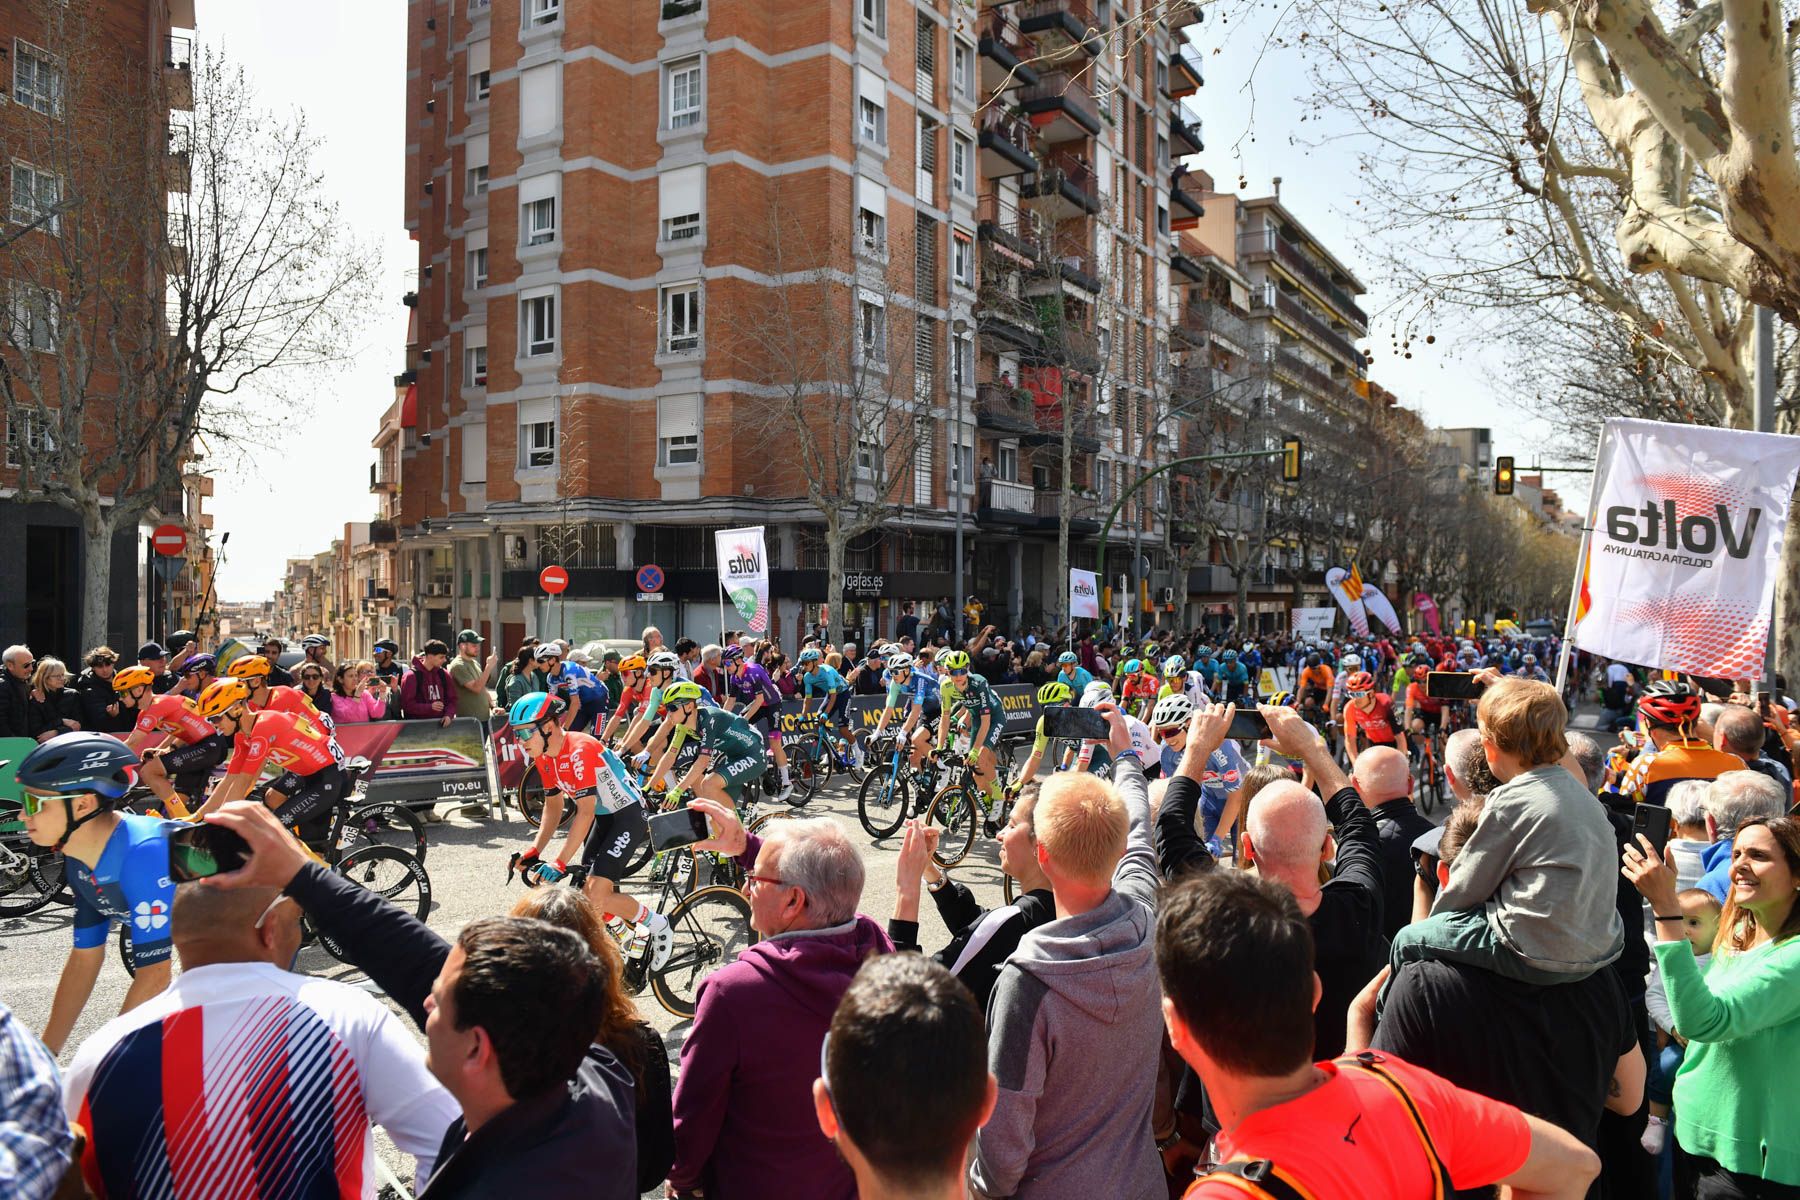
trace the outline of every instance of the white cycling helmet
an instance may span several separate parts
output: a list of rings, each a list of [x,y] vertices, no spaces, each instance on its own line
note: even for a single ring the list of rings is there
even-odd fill
[[[1186,725],[1190,719],[1194,710],[1191,702],[1185,694],[1174,693],[1160,699],[1154,707],[1150,722],[1151,728],[1160,729]]]
[[[1087,685],[1082,694],[1079,706],[1083,708],[1093,708],[1102,703],[1112,702],[1114,698],[1111,688],[1103,682],[1096,681]]]
[[[674,671],[680,667],[680,659],[672,651],[659,651],[650,656],[646,663],[646,669],[664,669]]]
[[[902,651],[890,654],[885,661],[885,667],[889,670],[911,669],[916,665],[914,657]]]
[[[1347,653],[1342,657],[1341,665],[1344,670],[1348,671],[1360,668],[1362,665],[1362,659],[1359,654],[1351,653]]]

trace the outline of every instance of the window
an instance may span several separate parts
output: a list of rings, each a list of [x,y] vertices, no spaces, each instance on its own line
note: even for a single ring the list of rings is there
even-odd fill
[[[1166,169],[1170,165],[1169,148],[1169,143],[1166,137],[1159,135],[1157,139],[1157,162],[1159,167]]]
[[[877,365],[886,364],[887,342],[884,305],[879,299],[866,296],[859,300],[859,342],[865,362]]]
[[[996,447],[995,468],[996,477],[1004,481],[1014,482],[1018,481],[1018,447],[1008,444],[1001,444]]]
[[[690,127],[700,123],[702,111],[701,61],[695,57],[668,64],[666,68],[668,111],[667,127],[671,129]]]
[[[698,395],[658,398],[658,461],[660,466],[690,466],[699,464],[702,432],[702,398]]]
[[[973,373],[973,349],[972,340],[967,336],[955,336],[952,343],[952,377],[953,385],[957,391],[967,391],[972,387]]]
[[[858,131],[860,140],[871,145],[887,146],[886,82],[882,77],[865,67],[858,67]]]
[[[56,450],[55,431],[55,413],[51,411],[36,413],[27,411],[19,414],[17,422],[9,421],[7,425],[5,463],[8,468],[17,469],[21,466],[19,448],[22,433],[25,446],[32,454],[50,452]]]
[[[521,139],[552,133],[560,125],[561,63],[550,63],[528,68],[520,73],[520,100],[519,135]]]
[[[542,468],[556,466],[557,420],[556,401],[555,397],[541,397],[519,401],[518,406],[520,464],[522,468]]]
[[[13,98],[19,104],[45,115],[56,115],[60,110],[60,97],[62,89],[61,69],[54,58],[46,52],[27,43],[14,40],[14,75]]]
[[[27,164],[14,162],[12,169],[11,207],[12,219],[15,224],[27,225],[45,218],[42,228],[52,235],[59,234],[60,216],[53,215],[59,203],[60,189],[59,177],[52,173],[39,170]]]
[[[484,424],[461,426],[462,482],[467,485],[477,485],[486,483],[487,451],[486,428]]]
[[[520,293],[520,345],[523,357],[538,357],[556,354],[557,349],[558,325],[558,294],[555,286]]]
[[[16,348],[49,351],[56,349],[59,324],[57,296],[48,289],[27,283],[16,281],[10,285],[8,296],[8,326],[11,344]]]
[[[973,99],[975,95],[974,74],[974,47],[960,39],[953,39],[952,45],[953,59],[953,84],[956,95],[965,99]]]
[[[548,174],[525,179],[519,184],[521,242],[526,247],[548,245],[557,241],[557,212],[560,175]]]
[[[470,43],[468,49],[467,72],[467,103],[474,104],[487,100],[490,90],[490,42],[486,38]]]
[[[469,0],[468,11],[472,16],[480,13],[484,13],[488,11],[491,5],[491,0]]]
[[[1159,204],[1157,210],[1157,229],[1161,234],[1166,235],[1170,234],[1169,213],[1167,207]]]
[[[702,233],[706,170],[705,165],[694,165],[663,172],[659,176],[659,209],[662,241],[669,242],[697,239]]]
[[[880,475],[883,456],[879,429],[866,425],[858,430],[856,441],[856,470],[859,476],[867,478],[875,478]]]
[[[465,143],[465,155],[466,197],[471,200],[486,195],[488,188],[489,137],[484,133],[469,136]]]
[[[554,24],[561,19],[561,0],[525,0],[523,7],[525,23],[528,28]]]
[[[961,134],[955,134],[952,140],[952,186],[955,191],[966,195],[972,193],[973,165],[973,143]]]
[[[962,440],[958,435],[955,442],[950,448],[950,459],[948,467],[951,486],[967,490],[975,477],[973,445]]]
[[[488,258],[487,229],[471,230],[465,237],[466,267],[466,289],[471,290],[480,289],[486,285],[488,278]]]
[[[488,379],[486,332],[485,327],[472,327],[464,331],[464,387],[486,387]]]
[[[885,254],[886,246],[885,217],[862,207],[858,213],[858,230],[861,248],[866,253],[877,255]]]
[[[700,348],[702,333],[700,303],[700,285],[697,281],[664,287],[661,291],[661,321],[663,329],[664,352],[671,354],[692,354]]]
[[[954,282],[963,287],[973,289],[975,285],[974,250],[973,239],[961,230],[955,230],[952,237],[952,263]]]
[[[855,0],[859,8],[862,27],[879,37],[886,37],[887,29],[886,0]]]

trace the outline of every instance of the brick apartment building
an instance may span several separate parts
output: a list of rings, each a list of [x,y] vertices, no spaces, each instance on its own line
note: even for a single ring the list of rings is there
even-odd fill
[[[751,523],[768,527],[777,627],[785,636],[816,619],[828,591],[819,513],[806,503],[798,456],[767,436],[768,382],[740,336],[799,278],[841,290],[863,356],[877,357],[925,435],[882,479],[899,506],[886,528],[853,544],[845,568],[851,602],[832,624],[891,629],[900,602],[954,593],[953,532],[962,509],[967,588],[1006,624],[1060,618],[1065,584],[1056,574],[1060,514],[1068,512],[1072,566],[1095,566],[1095,537],[1110,502],[1181,439],[1168,399],[1172,278],[1178,161],[1203,149],[1179,102],[1202,82],[1180,31],[1199,17],[1188,5],[1146,22],[1143,0],[911,0],[416,0],[409,8],[405,221],[419,250],[405,367],[375,437],[378,511],[369,539],[392,559],[363,580],[369,620],[392,623],[403,643],[473,625],[510,648],[528,631],[580,638],[630,635],[649,623],[705,641],[720,625],[711,531]],[[1144,553],[1173,603],[1161,484],[1120,513],[1108,573]],[[639,602],[633,569],[649,562],[664,568],[662,600]],[[536,588],[540,567],[563,564],[573,583],[553,605]],[[1065,424],[1072,451],[1063,492]]]
[[[66,311],[57,281],[63,263],[52,240],[79,226],[86,211],[74,202],[95,184],[96,163],[118,163],[118,110],[109,106],[97,119],[87,100],[101,94],[149,99],[149,112],[133,108],[129,119],[144,118],[143,145],[154,155],[192,107],[191,55],[195,0],[101,0],[77,7],[51,0],[17,0],[0,7],[0,157],[6,161],[6,224],[0,239],[0,302],[6,306],[0,348],[17,381],[32,376],[22,358],[32,356],[41,397],[61,395],[54,348],[62,331],[83,324],[91,344],[103,345],[114,327],[107,311]],[[39,407],[28,383],[16,389],[21,405],[5,424],[5,457],[0,463],[0,631],[79,667],[86,536],[74,511],[46,501],[21,499],[20,467],[59,436],[55,403]],[[134,647],[145,633],[158,636],[196,616],[211,577],[212,553],[204,536],[212,520],[201,511],[211,480],[191,473],[133,529],[113,537],[105,635],[117,648]],[[159,576],[149,550],[147,531],[166,520],[188,527],[189,553],[166,582]],[[90,395],[104,395],[113,385],[101,364],[84,383]],[[78,87],[70,88],[69,48],[77,50]],[[85,445],[99,446],[99,421],[90,421]],[[146,272],[144,293],[157,296],[159,283]],[[81,231],[90,240],[103,235],[89,227]]]

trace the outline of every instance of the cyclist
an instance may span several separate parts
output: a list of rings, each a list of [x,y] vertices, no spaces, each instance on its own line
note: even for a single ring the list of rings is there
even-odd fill
[[[592,733],[611,706],[611,696],[604,684],[585,667],[565,659],[561,646],[555,640],[540,645],[534,652],[534,664],[545,674],[546,690],[568,702],[568,712],[564,719],[566,728]]]
[[[270,760],[283,772],[264,789],[263,804],[277,812],[284,824],[301,826],[302,841],[317,842],[324,838],[323,820],[346,794],[348,782],[335,741],[313,715],[252,707],[247,686],[240,679],[222,678],[209,687],[196,701],[197,713],[235,745],[224,776],[200,810],[199,817],[229,802],[248,797]]]
[[[231,750],[231,740],[218,733],[200,717],[194,698],[177,691],[156,695],[147,694],[154,678],[146,668],[132,666],[115,673],[113,687],[120,693],[144,692],[136,721],[124,740],[128,747],[142,756],[140,779],[155,794],[170,816],[188,817],[188,802],[202,801],[212,770],[225,761]],[[146,743],[159,738],[159,746],[146,750]]]
[[[735,643],[724,647],[721,656],[727,679],[727,694],[723,702],[727,711],[736,712],[762,734],[779,773],[781,790],[776,799],[782,801],[789,799],[794,789],[779,728],[780,692],[765,669],[747,659],[742,648]]]
[[[1346,695],[1348,678],[1364,670],[1362,656],[1352,651],[1347,651],[1340,657],[1339,668],[1328,699],[1331,725],[1340,728],[1344,725],[1342,712]]]
[[[1515,673],[1521,677],[1539,682],[1547,683],[1551,682],[1550,676],[1540,663],[1537,655],[1533,653],[1525,653],[1522,658],[1520,665]]]
[[[983,806],[988,812],[1003,799],[994,753],[1004,733],[1005,713],[1001,699],[985,679],[972,674],[969,655],[963,650],[951,650],[939,657],[939,664],[943,671],[942,686],[950,691],[945,703],[955,706],[940,723],[937,748],[941,754],[947,744],[952,727],[960,723],[970,736],[976,788],[984,795]],[[986,820],[990,837],[997,826],[990,815]]]
[[[569,707],[565,700],[545,692],[533,692],[517,700],[507,715],[515,738],[529,760],[536,764],[545,789],[544,808],[534,844],[512,860],[527,883],[554,882],[568,875],[568,864],[580,849],[588,874],[583,889],[597,909],[647,931],[652,949],[651,970],[661,969],[669,957],[674,938],[666,917],[618,889],[628,863],[649,835],[644,805],[623,761],[593,736],[564,728],[562,721]],[[574,802],[577,810],[559,857],[551,862],[541,856],[561,821],[565,800]]]
[[[1345,688],[1349,698],[1343,709],[1348,759],[1353,763],[1359,752],[1359,741],[1366,740],[1368,744],[1394,746],[1407,753],[1409,746],[1405,729],[1396,722],[1391,695],[1376,692],[1373,677],[1368,671],[1359,670],[1345,678]]]
[[[217,677],[216,656],[209,653],[198,653],[187,658],[177,667],[178,682],[172,691],[193,698]]]
[[[1079,694],[1094,680],[1092,674],[1080,665],[1078,656],[1072,651],[1064,651],[1058,655],[1058,675],[1061,681],[1070,687],[1072,692]]]
[[[878,739],[885,734],[891,714],[897,714],[902,723],[896,735],[899,739],[909,739],[913,727],[908,718],[913,705],[911,699],[913,683],[912,676],[914,661],[911,655],[903,651],[895,651],[886,658],[883,676],[886,687],[883,705],[871,735],[871,739]]]
[[[1147,778],[1154,779],[1161,773],[1157,745],[1152,728],[1145,722],[1120,710],[1121,716],[1131,737],[1133,750],[1138,754]],[[1102,768],[1110,761],[1110,753],[1104,741],[1089,741],[1081,744],[1075,763],[1076,769],[1086,771],[1091,769],[1097,754]],[[1106,704],[1117,708],[1117,702],[1110,688],[1102,682],[1096,681],[1086,689],[1080,699],[1080,708],[1096,709]]]
[[[911,739],[911,764],[915,771],[922,769],[935,737],[943,708],[940,677],[932,667],[933,651],[926,647],[910,668],[909,691],[910,698],[903,730]]]
[[[1702,699],[1695,687],[1683,681],[1660,680],[1647,684],[1636,708],[1649,742],[1625,770],[1616,785],[1617,792],[1639,803],[1666,804],[1668,793],[1675,783],[1690,779],[1711,780],[1728,771],[1744,769],[1742,758],[1715,748],[1694,735],[1694,727],[1700,718]]]
[[[1209,757],[1201,779],[1200,832],[1213,856],[1225,861],[1232,857],[1235,831],[1248,798],[1242,794],[1242,785],[1250,769],[1235,741],[1225,740]],[[1162,697],[1152,715],[1152,734],[1160,746],[1157,759],[1162,765],[1164,775],[1173,778],[1185,749],[1194,707],[1184,694]]]
[[[766,769],[765,738],[742,717],[721,708],[703,706],[701,686],[690,682],[677,682],[665,690],[666,702],[678,730],[698,741],[698,755],[676,785],[676,791],[698,795],[735,811],[746,783],[759,778]],[[672,766],[676,750],[673,745],[658,764],[653,778],[663,779]]]
[[[1317,651],[1306,654],[1305,665],[1298,676],[1296,689],[1300,696],[1303,707],[1315,707],[1323,709],[1328,703],[1335,682],[1333,669],[1324,662],[1322,657]]]
[[[1126,712],[1141,719],[1149,714],[1160,694],[1161,682],[1154,673],[1147,669],[1143,660],[1134,658],[1126,661],[1121,669],[1119,694]]]
[[[1052,739],[1046,733],[1044,716],[1040,715],[1035,725],[1033,747],[1018,776],[1019,781],[1027,782],[1033,780],[1043,764]],[[1037,694],[1037,701],[1041,709],[1047,710],[1068,705],[1074,700],[1073,692],[1067,684],[1057,678],[1041,686]],[[1060,763],[1053,769],[1061,769]]]
[[[269,660],[261,655],[246,655],[233,660],[227,668],[226,678],[240,680],[247,689],[249,706],[254,711],[276,711],[304,717],[323,727],[329,735],[336,727],[330,715],[319,711],[302,691],[292,686],[270,686],[271,666]]]
[[[1158,693],[1157,699],[1176,694],[1185,695],[1193,705],[1208,703],[1207,683],[1201,670],[1188,670],[1187,660],[1179,655],[1171,655],[1162,662],[1161,667],[1164,683]]]
[[[631,721],[648,698],[651,688],[646,678],[646,658],[640,654],[634,654],[621,659],[618,668],[621,685],[620,695],[600,734],[602,740],[610,745],[615,731],[629,729]]]
[[[1413,655],[1411,676],[1404,693],[1404,715],[1406,728],[1411,735],[1433,739],[1441,730],[1446,704],[1444,700],[1430,697],[1427,693],[1427,676],[1430,670],[1431,661],[1428,655],[1422,653]],[[1417,758],[1417,747],[1413,747],[1413,756]]]
[[[844,731],[839,717],[851,694],[849,686],[837,670],[824,662],[822,652],[815,647],[801,651],[798,661],[801,671],[802,717],[811,713],[815,690],[822,692],[824,699],[821,711],[827,724],[842,738]],[[849,761],[839,749],[840,766],[847,766]]]
[[[661,693],[675,678],[681,664],[676,654],[666,650],[657,650],[646,658],[645,675],[646,693],[635,717],[628,728],[619,749],[622,754],[634,754],[640,751],[654,721],[660,717],[662,705]]]
[[[1226,703],[1236,704],[1245,700],[1247,693],[1250,701],[1254,703],[1256,690],[1248,668],[1239,658],[1238,651],[1228,648],[1221,653],[1218,683],[1224,693]]]
[[[35,746],[19,764],[15,781],[23,789],[22,810],[26,833],[33,844],[63,854],[65,878],[74,895],[73,946],[56,989],[43,1039],[53,1053],[60,1053],[94,988],[112,921],[126,922],[136,974],[120,1010],[125,1013],[169,985],[170,932],[168,917],[174,892],[168,869],[167,823],[158,818],[116,813],[114,806],[132,784],[139,757],[115,737],[97,732],[69,732]]]

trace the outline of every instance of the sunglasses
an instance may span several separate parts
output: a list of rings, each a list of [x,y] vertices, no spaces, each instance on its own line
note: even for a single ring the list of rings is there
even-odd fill
[[[21,811],[24,816],[31,817],[38,815],[53,801],[62,797],[41,795],[26,791],[21,798]]]
[[[748,874],[745,878],[745,890],[748,890],[749,884],[760,884],[775,887],[784,887],[795,886],[779,878],[754,874]]]
[[[960,670],[953,670],[949,671],[949,675],[953,678],[965,678],[970,675],[971,671],[965,668]]]
[[[1178,726],[1153,729],[1152,733],[1154,740],[1161,742],[1179,736],[1184,736],[1186,731],[1184,727]]]

